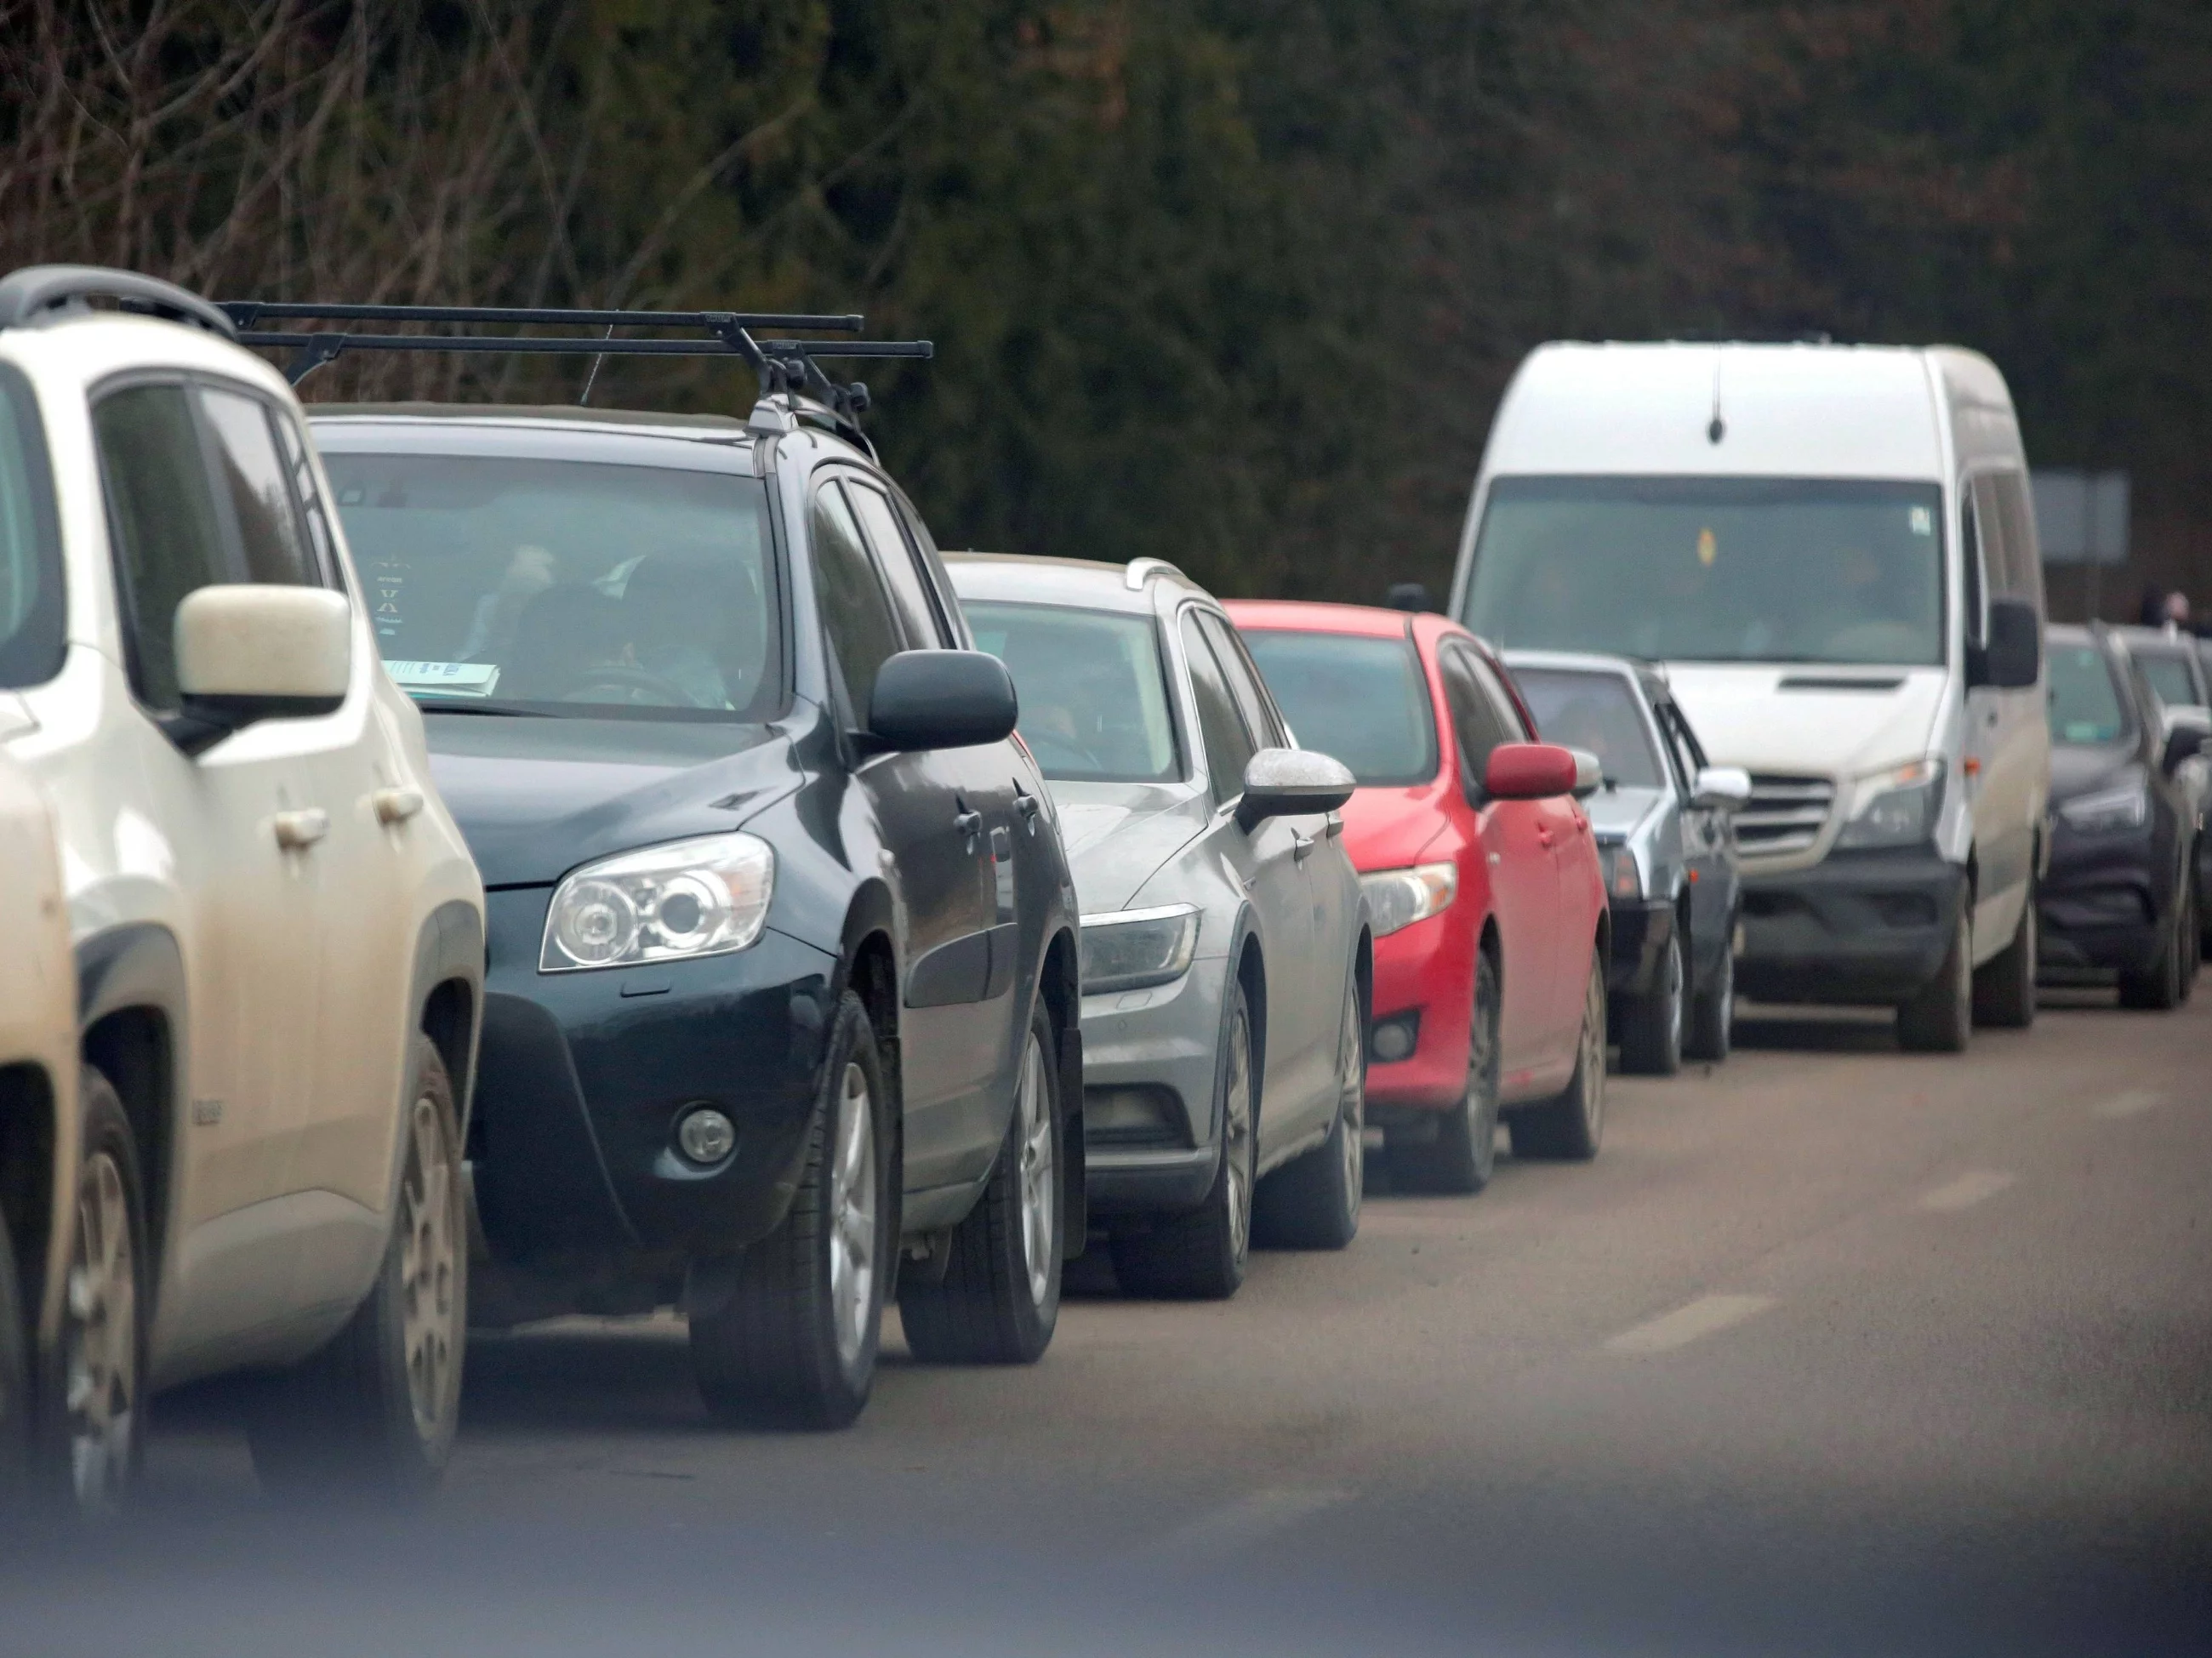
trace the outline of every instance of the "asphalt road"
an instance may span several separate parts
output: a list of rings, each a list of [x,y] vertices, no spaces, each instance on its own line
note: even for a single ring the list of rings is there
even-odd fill
[[[0,1649],[46,1652],[1269,1651],[2144,1653],[2212,1649],[2212,995],[2173,1016],[2124,1013],[2085,992],[2024,1033],[1981,1033],[1966,1060],[1900,1055],[1883,1019],[1854,1014],[1752,1017],[1735,1059],[1666,1083],[1615,1080],[1602,1157],[1593,1167],[1502,1163],[1492,1190],[1475,1200],[1370,1196],[1358,1242],[1341,1255],[1262,1254],[1240,1297],[1225,1306],[1126,1303],[1090,1272],[1038,1368],[957,1372],[910,1364],[893,1327],[875,1400],[859,1427],[839,1436],[733,1435],[710,1425],[691,1390],[680,1330],[667,1321],[566,1324],[471,1345],[464,1445],[447,1490],[427,1516],[273,1515],[259,1504],[221,1391],[168,1400],[143,1513],[95,1564],[36,1552],[1,1579]]]

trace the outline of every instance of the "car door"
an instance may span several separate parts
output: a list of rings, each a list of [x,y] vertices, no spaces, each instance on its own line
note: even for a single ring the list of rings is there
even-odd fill
[[[1267,819],[1247,831],[1234,820],[1244,768],[1260,742],[1248,729],[1222,665],[1203,629],[1201,607],[1187,604],[1178,617],[1177,641],[1186,665],[1215,812],[1208,832],[1252,904],[1262,949],[1267,1008],[1262,1096],[1257,1154],[1263,1165],[1283,1146],[1311,1136],[1334,1106],[1333,1090],[1325,1102],[1316,1077],[1318,1036],[1314,1029],[1316,942],[1308,885],[1296,852],[1300,834],[1286,818]]]
[[[905,1188],[916,1193],[979,1174],[972,1124],[988,1107],[995,1024],[985,999],[989,983],[989,933],[994,914],[985,814],[964,797],[963,768],[955,752],[938,751],[868,755],[854,769],[854,781],[891,865],[887,872],[904,926],[899,1067],[903,1113]],[[901,616],[836,471],[827,471],[814,480],[809,519],[813,580],[843,702],[840,715],[850,730],[863,727],[877,672],[890,655],[937,641],[910,638],[911,618]]]
[[[1678,705],[1663,697],[1653,704],[1680,805],[1682,847],[1690,899],[1691,967],[1693,987],[1704,985],[1720,964],[1723,953],[1731,950],[1735,890],[1732,814],[1724,809],[1696,804],[1697,777],[1708,762]]]

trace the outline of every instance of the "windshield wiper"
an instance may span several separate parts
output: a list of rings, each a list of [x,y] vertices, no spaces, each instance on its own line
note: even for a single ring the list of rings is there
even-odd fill
[[[413,698],[418,708],[427,712],[453,713],[504,717],[556,717],[545,709],[521,703],[477,698],[466,698],[435,695],[429,697],[416,696]]]

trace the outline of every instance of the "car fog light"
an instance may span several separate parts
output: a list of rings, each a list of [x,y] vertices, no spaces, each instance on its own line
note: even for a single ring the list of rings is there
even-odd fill
[[[1384,1063],[1398,1062],[1408,1058],[1414,1053],[1418,1038],[1418,1014],[1400,1017],[1378,1023],[1375,1028],[1370,1042],[1373,1059]]]
[[[678,1146],[687,1160],[699,1165],[711,1165],[726,1158],[734,1147],[735,1127],[726,1114],[715,1108],[701,1106],[690,1111],[680,1120],[677,1132]]]

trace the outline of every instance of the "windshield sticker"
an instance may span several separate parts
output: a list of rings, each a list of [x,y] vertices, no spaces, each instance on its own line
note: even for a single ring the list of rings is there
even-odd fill
[[[467,695],[488,695],[495,682],[500,669],[496,664],[416,660],[388,660],[384,664],[390,677],[402,687],[440,690]]]
[[[1909,509],[1908,518],[1911,532],[1917,537],[1928,537],[1933,534],[1932,515],[1925,506],[1915,505]]]
[[[1717,550],[1717,537],[1710,526],[1700,529],[1696,544],[1697,556],[1701,566],[1710,568],[1715,562]]]

